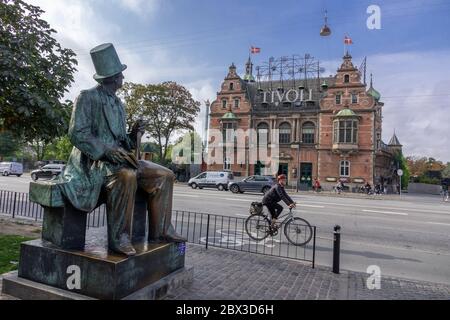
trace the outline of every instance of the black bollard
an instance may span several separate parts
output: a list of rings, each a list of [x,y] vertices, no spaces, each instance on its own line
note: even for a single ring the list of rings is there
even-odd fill
[[[334,228],[334,232],[333,251],[333,273],[338,274],[339,274],[340,262],[340,238],[341,234],[340,233],[341,227],[337,224]]]

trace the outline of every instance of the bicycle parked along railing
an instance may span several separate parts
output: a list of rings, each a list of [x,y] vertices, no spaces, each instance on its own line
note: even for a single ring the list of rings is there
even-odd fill
[[[257,241],[261,241],[270,236],[273,237],[278,234],[278,230],[282,228],[287,239],[292,244],[298,246],[303,246],[310,242],[313,236],[313,229],[309,223],[309,222],[304,219],[295,216],[290,207],[289,212],[278,217],[277,221],[273,226],[269,218],[269,214],[263,211],[265,206],[261,203],[253,202],[250,211],[251,215],[245,220],[245,228],[249,237]]]

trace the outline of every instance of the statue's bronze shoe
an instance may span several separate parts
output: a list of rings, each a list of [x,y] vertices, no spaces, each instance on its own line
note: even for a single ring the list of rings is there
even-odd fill
[[[187,239],[176,233],[171,233],[173,234],[168,234],[160,237],[161,240],[168,242],[176,242],[178,243],[183,242],[187,242]]]
[[[123,254],[127,256],[132,256],[136,255],[136,252],[132,245],[122,245],[119,247],[115,248],[111,248],[111,250],[117,253]]]
[[[136,255],[136,252],[130,241],[128,236],[124,234],[121,236],[120,243],[118,246],[111,246],[110,249],[115,252],[118,253],[123,254],[128,256],[132,256]]]

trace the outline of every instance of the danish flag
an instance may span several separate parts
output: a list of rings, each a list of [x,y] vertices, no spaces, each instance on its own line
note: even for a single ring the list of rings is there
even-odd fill
[[[260,53],[261,49],[257,47],[253,47],[252,45],[251,49],[251,53],[253,54],[257,54]]]
[[[353,44],[352,39],[350,37],[346,36],[345,35],[344,42],[346,45]]]

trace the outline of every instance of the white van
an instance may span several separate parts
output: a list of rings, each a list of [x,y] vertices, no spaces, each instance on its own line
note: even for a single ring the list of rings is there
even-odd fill
[[[188,185],[194,189],[212,188],[216,188],[221,191],[228,190],[228,183],[235,178],[231,172],[226,171],[218,172],[214,172],[210,171],[208,172],[204,172],[193,178],[189,179]]]
[[[21,163],[13,162],[1,162],[0,165],[0,173],[4,176],[15,175],[19,177],[23,174],[23,166]]]

